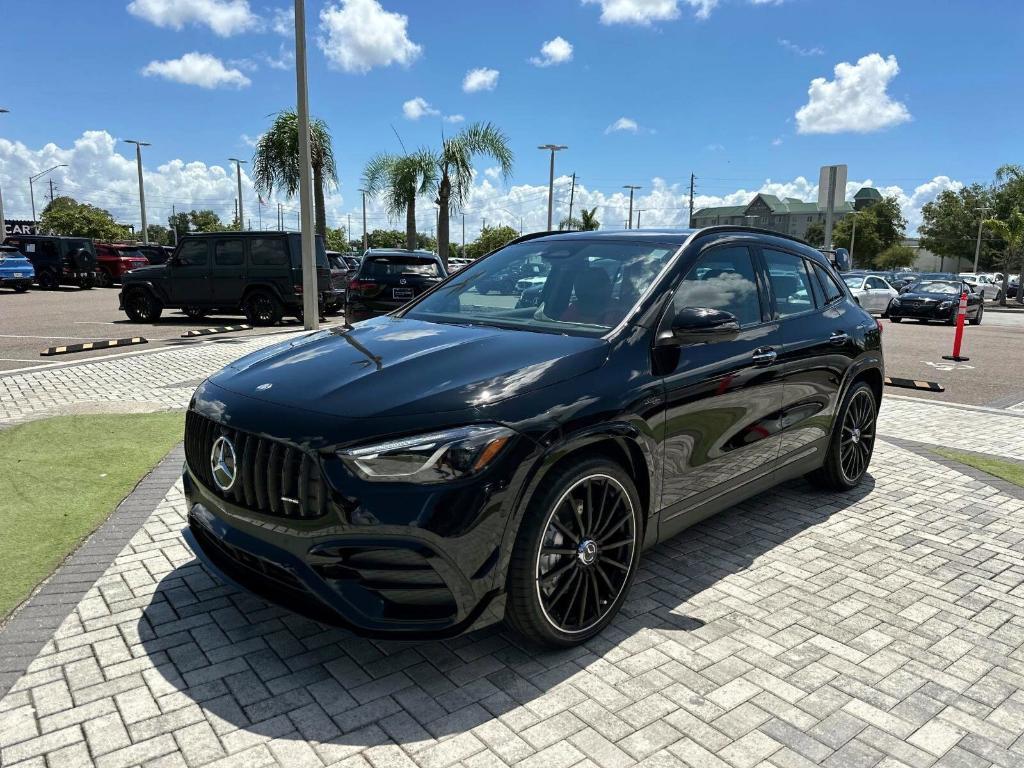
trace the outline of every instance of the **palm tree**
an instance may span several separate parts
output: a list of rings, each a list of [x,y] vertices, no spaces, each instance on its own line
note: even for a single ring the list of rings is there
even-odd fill
[[[364,170],[363,179],[367,193],[374,197],[383,193],[385,209],[391,217],[399,217],[404,213],[406,217],[406,246],[408,250],[415,250],[417,241],[416,222],[416,201],[419,196],[426,194],[437,186],[437,159],[430,150],[422,149],[407,155],[379,154],[370,159]]]
[[[441,213],[438,224],[438,252],[447,265],[449,246],[449,217],[454,208],[461,208],[465,203],[471,188],[473,174],[472,161],[474,155],[486,155],[497,162],[503,176],[507,180],[512,173],[513,154],[508,144],[508,139],[502,131],[491,123],[477,122],[465,128],[453,137],[444,138],[441,151],[436,160],[440,178],[437,188],[437,203]]]
[[[558,228],[561,232],[563,230],[572,231],[578,231],[582,229],[582,223],[579,218],[567,216],[559,221]]]
[[[254,186],[259,194],[270,196],[275,186],[281,189],[291,198],[299,188],[299,174],[298,119],[295,111],[283,110],[276,115],[269,130],[260,137],[255,148],[252,163]],[[325,122],[316,118],[310,125],[311,155],[312,162],[316,233],[326,238],[326,219],[324,189],[326,184],[338,185],[337,174],[329,130]]]
[[[1024,244],[1024,215],[1019,211],[1013,210],[1006,221],[995,219],[986,219],[983,224],[995,233],[1006,245],[1006,257],[1004,262],[1003,287],[1000,298],[1000,304],[1005,307],[1009,276],[1009,272],[1015,255],[1020,253]],[[1021,275],[1018,279],[1017,303],[1024,303],[1024,262],[1021,266]]]
[[[580,218],[580,229],[583,231],[590,231],[599,230],[600,224],[596,217],[597,205],[588,211],[586,208],[581,209]]]

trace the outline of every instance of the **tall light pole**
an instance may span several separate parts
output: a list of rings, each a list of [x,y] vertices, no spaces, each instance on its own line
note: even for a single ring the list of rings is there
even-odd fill
[[[368,247],[367,225],[366,212],[366,200],[367,190],[363,189],[358,190],[362,195],[362,241],[364,254]]]
[[[146,213],[143,172],[141,153],[141,147],[151,145],[147,142],[125,139],[125,143],[134,144],[136,148],[137,168],[139,187],[142,232],[143,236],[143,243],[148,245],[148,231]]]
[[[6,236],[6,226],[3,207],[2,189],[0,189],[0,242],[1,244]],[[8,113],[10,111],[5,108],[0,108],[0,114]]]
[[[538,149],[550,151],[549,191],[548,200],[547,225],[547,231],[552,231],[553,205],[553,186],[554,174],[555,152],[569,148],[565,145],[548,144],[539,146]]]
[[[979,221],[973,270],[976,275],[979,265],[981,238],[984,221],[984,212],[991,209],[987,206],[981,206],[974,209],[980,213]]]
[[[244,214],[243,209],[242,194],[241,173],[240,168],[241,164],[247,163],[247,161],[235,158],[229,158],[229,162],[234,162],[236,166],[237,192],[238,196],[238,210],[239,230],[243,230]]]
[[[623,189],[629,189],[629,229],[633,228],[633,205],[634,191],[642,188],[641,186],[635,185],[623,185]]]
[[[305,16],[305,0],[294,0],[295,32],[295,60],[297,95],[297,109],[299,140],[299,158],[301,229],[301,242],[303,274],[303,317],[305,330],[317,330],[319,326],[318,291],[314,246],[314,231],[311,188],[311,165],[310,124],[308,96]]]
[[[34,194],[33,185],[34,181],[55,170],[62,167],[67,167],[67,164],[58,164],[35,175],[29,177],[31,207],[33,226],[35,226],[36,220],[36,216],[34,202]]]

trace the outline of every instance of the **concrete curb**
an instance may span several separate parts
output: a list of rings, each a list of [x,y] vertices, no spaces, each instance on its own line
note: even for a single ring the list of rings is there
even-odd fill
[[[99,528],[59,566],[57,570],[15,612],[0,629],[0,700],[25,672],[32,661],[93,584],[105,571],[155,509],[179,477],[184,459],[184,446],[179,443],[138,484]]]

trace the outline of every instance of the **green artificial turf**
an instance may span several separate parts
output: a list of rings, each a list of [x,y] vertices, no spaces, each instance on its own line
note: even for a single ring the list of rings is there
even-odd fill
[[[1009,461],[990,456],[984,456],[941,448],[933,448],[934,452],[944,457],[975,468],[1019,486],[1024,487],[1024,464]]]
[[[171,448],[183,438],[183,413],[164,412],[149,414],[61,416],[0,430],[0,620],[11,612],[91,533],[95,530]]]

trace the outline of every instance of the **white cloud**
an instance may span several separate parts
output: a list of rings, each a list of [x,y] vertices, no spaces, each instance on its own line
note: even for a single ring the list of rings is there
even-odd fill
[[[815,46],[808,48],[803,47],[787,39],[780,38],[777,42],[782,47],[799,56],[805,57],[814,56],[819,56],[824,54],[824,49],[820,46]]]
[[[813,79],[808,89],[809,101],[796,112],[798,132],[806,134],[831,134],[849,132],[867,133],[892,127],[911,120],[911,115],[905,105],[892,99],[887,92],[888,83],[900,72],[897,60],[891,55],[884,59],[876,52],[862,57],[855,65],[843,61],[834,67],[835,80],[829,81],[822,77]]]
[[[436,116],[440,114],[440,111],[430,105],[426,100],[421,97],[416,97],[403,103],[403,113],[406,119],[413,120],[417,120],[425,116]]]
[[[462,85],[463,92],[471,93],[485,90],[488,91],[494,90],[497,85],[500,73],[497,69],[483,68],[476,68],[467,72]]]
[[[496,166],[492,166],[485,169],[484,174],[487,178],[493,179],[497,179],[501,176],[501,171],[500,167]]]
[[[617,132],[627,132],[636,134],[639,130],[639,126],[637,122],[631,118],[623,116],[619,118],[605,129],[605,134]]]
[[[631,24],[647,26],[656,21],[669,21],[677,19],[680,15],[679,4],[680,0],[582,0],[583,4],[598,4],[601,8],[600,22],[607,25],[618,24]],[[720,0],[681,0],[687,5],[695,9],[696,18],[707,19]]]
[[[771,144],[773,145],[771,146],[779,146],[783,144],[783,139],[780,137],[776,137],[776,138],[772,140]]]
[[[320,35],[317,42],[328,60],[329,65],[347,72],[364,73],[375,67],[397,64],[408,66],[422,53],[422,47],[409,39],[407,31],[408,17],[402,14],[385,11],[377,0],[341,0],[325,7],[320,14]]]
[[[159,27],[168,27],[178,30],[189,24],[208,26],[217,35],[225,37],[258,28],[261,20],[252,11],[247,0],[132,0],[126,8],[130,13]]]
[[[258,142],[262,135],[262,134],[255,137],[250,136],[246,133],[242,133],[240,137],[241,142],[249,147],[254,148]]]
[[[219,59],[209,54],[190,52],[177,59],[150,62],[141,72],[146,76],[157,76],[168,80],[209,89],[217,88],[223,86],[239,88],[250,85],[252,81],[236,68],[229,68]]]
[[[448,123],[452,124],[456,124],[464,122],[465,118],[462,114],[453,114],[444,116],[443,120]]]
[[[530,62],[536,66],[541,67],[546,67],[567,62],[572,60],[573,52],[573,45],[559,35],[551,40],[545,42],[541,47],[541,57],[531,57]]]
[[[277,34],[287,37],[293,37],[295,33],[294,28],[294,7],[291,6],[283,8],[275,9],[271,20],[271,30]]]
[[[279,47],[277,56],[264,53],[261,57],[265,64],[273,69],[282,70],[289,70],[294,67],[295,57],[294,50],[282,43]]]

